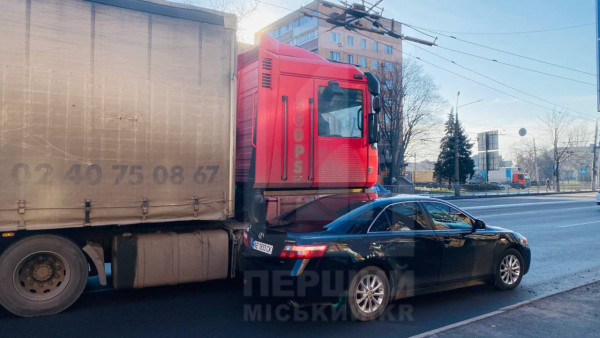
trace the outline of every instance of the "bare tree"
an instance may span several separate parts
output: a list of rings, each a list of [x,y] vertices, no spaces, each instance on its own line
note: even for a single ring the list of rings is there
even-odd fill
[[[561,166],[578,153],[573,148],[586,142],[589,134],[585,125],[566,112],[553,109],[541,118],[541,123],[546,130],[549,143],[551,148],[553,164],[553,175],[557,191],[560,191],[560,172]]]
[[[224,12],[235,14],[237,17],[238,23],[244,19],[250,14],[256,10],[258,3],[256,0],[246,0],[242,1],[228,0],[174,0],[175,2],[202,7],[208,8]]]
[[[405,59],[392,63],[382,64],[380,68],[375,72],[382,85],[381,92],[384,102],[380,115],[381,129],[382,151],[388,151],[391,158],[389,177],[400,177],[407,163],[406,159],[409,154],[414,153],[425,144],[436,140],[432,137],[435,124],[439,122],[439,117],[446,105],[431,77],[425,73],[421,66],[411,59]]]

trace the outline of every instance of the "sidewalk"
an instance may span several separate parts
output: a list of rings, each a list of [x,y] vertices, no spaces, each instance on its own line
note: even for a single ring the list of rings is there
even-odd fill
[[[511,308],[506,308],[491,316],[470,323],[433,334],[433,337],[485,336],[504,337],[508,336],[517,337],[600,337],[600,280],[590,284],[574,289]]]

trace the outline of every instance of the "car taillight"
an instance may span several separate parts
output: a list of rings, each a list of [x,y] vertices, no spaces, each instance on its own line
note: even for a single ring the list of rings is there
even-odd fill
[[[285,245],[281,253],[280,258],[283,259],[302,259],[317,258],[322,257],[327,249],[327,245],[293,245]]]
[[[243,231],[243,242],[246,247],[247,247],[251,246],[249,244],[249,236],[247,231]]]

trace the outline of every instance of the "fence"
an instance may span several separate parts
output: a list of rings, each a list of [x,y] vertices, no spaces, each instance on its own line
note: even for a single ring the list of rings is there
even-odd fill
[[[544,185],[539,187],[535,186],[522,188],[514,188],[507,185],[475,184],[462,184],[460,187],[460,196],[501,196],[524,195],[542,193],[550,193],[559,192],[552,186],[549,188]],[[454,187],[446,184],[439,184],[431,183],[429,184],[420,186],[404,185],[384,185],[383,187],[388,190],[393,194],[411,194],[424,195],[434,197],[446,197],[455,196]],[[578,182],[574,183],[568,182],[560,182],[560,192],[579,192],[592,191],[591,182]]]

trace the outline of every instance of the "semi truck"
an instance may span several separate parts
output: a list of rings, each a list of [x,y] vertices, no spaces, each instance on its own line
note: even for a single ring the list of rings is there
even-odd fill
[[[509,184],[515,188],[526,188],[531,186],[530,174],[522,172],[520,168],[516,167],[501,167],[497,170],[490,170],[488,173],[488,182],[494,182],[505,183]]]
[[[228,278],[236,276],[236,254],[248,223],[276,216],[323,195],[364,191],[377,181],[379,83],[373,75],[348,64],[331,62],[303,49],[263,36],[256,47],[236,55],[236,16],[202,8],[157,0],[3,0],[0,4],[0,166],[0,305],[18,316],[52,315],[66,309],[80,297],[90,275],[97,275],[100,284],[120,289],[150,287]]]

